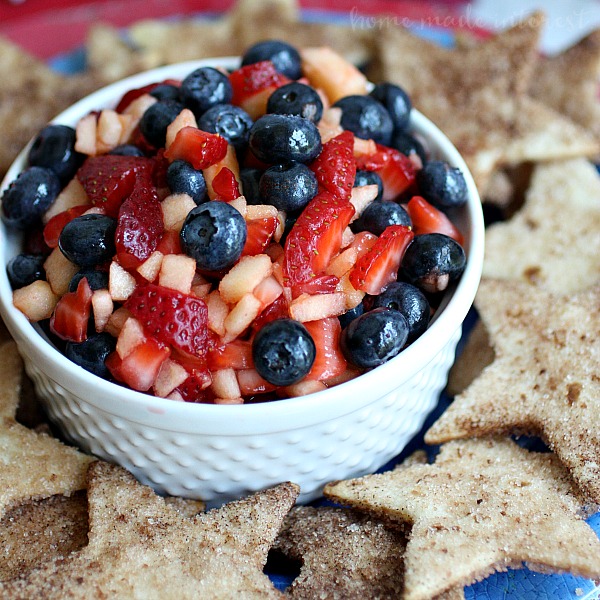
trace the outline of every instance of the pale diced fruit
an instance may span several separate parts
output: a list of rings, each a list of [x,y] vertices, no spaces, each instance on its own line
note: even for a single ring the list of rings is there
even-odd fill
[[[166,132],[166,141],[165,148],[168,149],[174,140],[178,132],[185,127],[192,127],[197,128],[197,121],[192,111],[185,107],[168,126]]]
[[[171,254],[163,257],[159,274],[159,285],[176,290],[184,294],[190,294],[192,283],[196,270],[196,260],[185,255]]]
[[[92,292],[92,306],[95,328],[97,332],[103,331],[113,312],[114,306],[113,301],[107,289],[99,289]]]
[[[222,279],[219,285],[219,291],[224,301],[231,304],[238,302],[246,294],[251,293],[258,284],[272,273],[272,264],[271,259],[266,255],[261,254],[254,256],[246,256],[241,258]]]
[[[323,117],[319,122],[317,126],[321,137],[322,143],[326,143],[343,132],[343,129],[339,123],[339,119],[335,121],[326,117],[326,112]],[[335,114],[341,116],[341,109],[334,107],[327,110],[329,111],[336,111]]]
[[[218,398],[229,399],[233,399],[241,397],[241,392],[234,369],[229,368],[213,371],[212,372],[212,381],[211,388],[213,392]]]
[[[273,235],[273,239],[276,243],[280,241],[285,231],[285,227],[286,221],[287,216],[285,211],[279,210],[277,216],[278,222],[277,227]]]
[[[374,201],[378,193],[378,186],[374,183],[369,185],[353,187],[351,194],[350,203],[355,207],[355,213],[349,222],[351,223],[356,220],[363,212],[367,207],[370,204]]]
[[[91,113],[80,119],[76,126],[76,141],[74,147],[76,151],[86,155],[93,156],[97,154],[96,143],[97,118],[95,114]]]
[[[186,193],[168,195],[161,203],[161,208],[165,230],[179,232],[189,212],[197,206],[193,199]]]
[[[341,248],[345,248],[352,244],[353,240],[354,242],[355,235],[349,227],[346,227],[343,232],[342,237]]]
[[[120,144],[123,131],[123,124],[115,110],[105,109],[99,114],[96,130],[96,149],[97,153],[102,154],[108,152]]]
[[[220,161],[202,171],[204,176],[207,188],[207,193],[210,199],[214,200],[217,196],[212,186],[212,182],[215,177],[224,166],[231,170],[237,180],[241,190],[242,189],[240,176],[239,173],[239,164],[235,150],[232,145],[228,145],[227,152],[224,158]]]
[[[314,380],[303,380],[285,388],[285,392],[291,397],[303,396],[319,392],[327,389],[327,386],[320,381]]]
[[[355,157],[357,158],[361,156],[371,156],[377,152],[377,147],[375,141],[371,139],[363,139],[356,136],[355,135],[354,140],[353,152]]]
[[[276,207],[272,205],[264,204],[259,205],[248,205],[246,211],[246,219],[249,221],[253,220],[269,218],[274,217],[278,218],[278,211]]]
[[[247,217],[247,202],[245,197],[242,195],[237,198],[227,203],[234,208],[246,219]]]
[[[155,251],[135,270],[145,279],[150,282],[155,281],[159,274],[164,256],[160,251]]]
[[[175,390],[170,393],[170,394],[166,396],[166,399],[173,401],[181,402],[185,402],[184,398],[183,397],[179,391]]]
[[[123,327],[126,321],[132,316],[129,310],[123,307],[120,307],[113,312],[110,316],[108,321],[104,329],[108,333],[117,338]]]
[[[100,207],[96,206],[91,206],[90,208],[83,213],[83,215],[95,214],[99,214],[101,215],[105,214],[104,210]]]
[[[338,375],[325,380],[324,379],[324,383],[329,387],[335,386],[340,384],[351,380],[357,377],[361,374],[359,370],[349,367],[345,371]]]
[[[134,100],[124,109],[123,113],[132,116],[136,124],[143,115],[146,110],[151,106],[158,101],[155,97],[149,94],[143,94]]]
[[[324,91],[331,103],[335,103],[340,98],[351,95],[363,95],[367,93],[367,78],[355,66],[329,47],[314,47],[301,50],[302,72],[309,80],[313,87],[320,88]]]
[[[60,297],[54,293],[50,285],[47,281],[37,280],[27,286],[18,289],[13,292],[13,305],[27,317],[29,321],[36,322],[50,317]]]
[[[53,217],[58,214],[76,206],[90,205],[91,203],[83,187],[75,176],[59,194],[54,202],[42,217],[43,222],[46,223]]]
[[[156,379],[153,385],[154,393],[160,397],[167,397],[190,376],[185,368],[180,364],[170,359],[166,359],[162,364]]]
[[[220,336],[225,336],[225,327],[224,323],[226,318],[229,313],[229,307],[223,300],[218,290],[214,290],[205,299],[207,305],[208,315],[208,325],[210,329]]]
[[[192,281],[192,286],[194,286],[202,284],[210,283],[208,279],[201,274],[197,272],[196,272]]]
[[[345,294],[341,292],[334,292],[334,293],[311,295],[304,293],[290,303],[290,316],[297,321],[304,322],[312,321],[342,315],[346,310],[346,301]]]
[[[340,278],[354,266],[358,257],[358,252],[356,248],[351,246],[335,257],[332,260],[325,270],[326,273]]]
[[[222,340],[227,343],[235,339],[244,331],[248,328],[260,313],[262,309],[262,304],[251,292],[242,297],[227,316],[224,321],[225,333]]]
[[[136,282],[135,278],[116,262],[113,261],[110,266],[109,271],[109,291],[113,301],[120,302],[126,301],[133,292],[136,286]]]
[[[268,99],[276,88],[274,87],[269,87],[243,100],[240,105],[251,117],[254,121],[266,113]]]
[[[253,294],[261,303],[264,308],[268,306],[278,298],[283,292],[283,288],[274,276],[270,275],[261,281],[253,290]]]
[[[51,287],[53,292],[59,296],[63,296],[68,290],[70,282],[73,277],[78,271],[79,267],[67,259],[62,253],[58,247],[55,247],[44,263],[44,267],[46,274],[46,278]]]
[[[263,379],[255,369],[244,369],[236,372],[238,383],[240,388],[241,394],[246,396],[255,394],[264,393],[276,389],[276,386]]]
[[[122,130],[119,142],[119,145],[128,143],[139,121],[135,119],[133,115],[127,114],[121,114],[117,113],[120,121]]]
[[[212,283],[206,283],[204,284],[192,285],[191,292],[196,297],[204,299],[209,295],[212,290]]]
[[[350,281],[348,272],[342,276],[336,288],[338,292],[342,292],[345,298],[345,306],[346,310],[352,309],[359,305],[365,296],[365,292],[355,289]]]
[[[213,400],[214,404],[223,405],[239,405],[244,403],[244,399],[240,397],[236,398],[221,398],[217,397]]]
[[[145,342],[146,338],[141,324],[135,317],[130,317],[125,322],[122,327],[117,339],[116,350],[120,358],[123,359],[127,357],[136,347]]]

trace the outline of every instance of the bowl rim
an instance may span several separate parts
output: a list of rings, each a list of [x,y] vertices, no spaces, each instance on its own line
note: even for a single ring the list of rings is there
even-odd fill
[[[0,269],[0,312],[9,330],[26,356],[36,358],[47,367],[42,370],[60,385],[77,393],[88,403],[106,412],[164,429],[184,431],[197,429],[189,421],[201,421],[210,432],[217,426],[222,429],[225,412],[229,418],[226,435],[241,435],[256,431],[259,424],[264,432],[298,428],[312,423],[326,421],[363,408],[399,386],[410,377],[424,369],[445,346],[460,327],[474,300],[483,267],[484,227],[482,208],[477,189],[467,166],[458,151],[438,127],[414,108],[411,115],[411,126],[436,146],[439,154],[452,165],[461,169],[467,183],[468,201],[464,208],[468,227],[466,238],[467,265],[450,298],[446,297],[427,330],[414,342],[390,361],[349,381],[309,395],[249,405],[221,405],[178,402],[145,394],[97,377],[90,381],[91,374],[68,359],[37,332],[33,325],[12,303],[12,292],[5,268]],[[157,68],[133,75],[106,86],[83,98],[55,117],[51,122],[74,125],[79,118],[91,110],[114,107],[125,91],[169,78],[183,77],[196,68],[208,66],[229,69],[239,67],[239,57],[219,57],[184,62]],[[0,194],[25,166],[31,140],[13,162],[0,187]],[[0,223],[0,264],[4,267],[7,262],[7,237],[18,235],[7,231],[5,225]],[[381,390],[375,396],[373,389]],[[94,393],[88,393],[93,385]]]

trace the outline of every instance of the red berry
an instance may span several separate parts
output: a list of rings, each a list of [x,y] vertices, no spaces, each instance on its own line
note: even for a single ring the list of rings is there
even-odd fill
[[[278,219],[275,217],[266,217],[268,218],[254,219],[247,222],[247,238],[242,252],[242,256],[248,255],[252,256],[260,254],[264,251],[269,244],[278,226]]]
[[[228,167],[222,167],[212,181],[212,186],[214,191],[218,198],[227,202],[231,201],[239,197],[240,195],[239,185],[233,172]]]
[[[80,216],[90,208],[87,204],[82,206],[76,206],[57,214],[48,221],[44,228],[43,233],[44,240],[47,246],[51,248],[56,248],[58,245],[58,241],[61,233],[65,225],[75,218]]]
[[[441,233],[447,235],[463,246],[464,239],[462,235],[445,213],[434,207],[421,196],[413,196],[407,205],[407,210],[411,219],[413,229],[416,235],[428,233]]]
[[[191,164],[195,169],[199,170],[206,169],[210,166],[217,163],[223,159],[227,152],[228,143],[224,138],[216,134],[205,132],[194,127],[183,127],[177,134],[174,140],[163,155],[171,162],[178,159],[182,159]]]
[[[244,66],[237,70],[232,72],[229,77],[233,90],[232,104],[239,105],[252,96],[266,89],[275,89],[291,81],[285,76],[278,72],[271,61],[261,61],[248,65]]]
[[[325,143],[319,156],[311,163],[310,168],[314,172],[320,187],[338,197],[347,199],[351,194],[356,174],[356,162],[354,158],[354,134],[348,130],[344,132]]]
[[[316,380],[323,380],[340,375],[346,370],[347,363],[341,351],[339,342],[342,329],[339,321],[337,317],[331,317],[323,319],[304,323],[312,338],[315,343],[316,349],[316,357],[312,367],[306,378]]]
[[[210,350],[207,355],[207,363],[210,370],[214,371],[228,368],[232,368],[237,370],[253,368],[254,365],[252,357],[252,346],[250,342],[242,340],[235,340],[227,344],[221,344]]]
[[[85,277],[81,279],[75,292],[67,292],[58,302],[50,320],[50,330],[60,338],[72,342],[79,343],[87,340],[87,331],[89,318],[91,309],[92,291]]]
[[[280,318],[289,318],[289,308],[288,303],[282,294],[273,302],[262,311],[254,321],[252,325],[252,331],[255,333],[261,329],[265,325],[270,322]]]

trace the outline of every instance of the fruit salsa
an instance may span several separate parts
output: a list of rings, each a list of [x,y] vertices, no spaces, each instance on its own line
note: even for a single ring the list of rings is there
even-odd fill
[[[38,134],[29,150],[26,169],[3,191],[2,206],[4,224],[24,232],[23,251],[6,265],[15,306],[40,327],[69,359],[96,375],[146,393],[178,401],[229,404],[270,400],[317,392],[350,379],[393,358],[425,331],[446,289],[461,276],[466,260],[462,235],[448,216],[468,198],[462,171],[430,157],[425,142],[410,132],[411,99],[400,87],[389,83],[369,84],[361,72],[329,48],[309,48],[300,52],[285,42],[271,40],[251,46],[234,72],[203,66],[179,80],[164,81],[128,91],[113,109],[102,109],[81,117],[75,128],[51,123]]]

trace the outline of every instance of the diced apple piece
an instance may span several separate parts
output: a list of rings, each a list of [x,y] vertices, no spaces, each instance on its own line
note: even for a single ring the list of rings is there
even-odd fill
[[[220,398],[216,397],[213,402],[218,405],[239,405],[244,403],[244,399],[240,397],[236,398]]]
[[[237,198],[227,203],[237,210],[241,214],[244,219],[247,219],[247,202],[245,197],[242,195]]]
[[[356,248],[358,252],[358,258],[364,255],[376,242],[378,238],[372,233],[367,231],[363,231],[356,234],[353,239],[351,243],[352,247]]]
[[[210,329],[220,336],[225,336],[225,327],[224,323],[226,318],[229,313],[229,307],[223,300],[218,290],[214,290],[205,299],[207,305],[208,315],[208,325]]]
[[[204,284],[192,285],[191,290],[191,294],[199,298],[205,299],[212,291],[212,283],[206,283]]]
[[[343,232],[342,237],[341,248],[346,248],[351,245],[354,240],[355,236],[355,235],[349,227],[346,227]]]
[[[119,115],[113,110],[109,109],[105,109],[99,114],[96,131],[96,151],[100,154],[106,153],[119,145],[123,131],[123,125]]]
[[[324,380],[324,383],[329,387],[341,384],[351,380],[357,377],[361,374],[360,371],[351,367],[347,367],[346,370],[339,375]]]
[[[43,222],[46,223],[54,216],[76,206],[90,205],[91,203],[83,187],[75,176],[59,194],[54,202],[42,217]]]
[[[78,271],[79,267],[67,259],[57,246],[48,257],[44,263],[44,267],[46,274],[46,278],[52,289],[55,294],[61,297],[68,292],[68,288],[71,280]]]
[[[117,262],[113,261],[110,266],[109,271],[109,291],[113,301],[120,302],[126,301],[133,292],[136,286],[136,279],[122,267]]]
[[[169,231],[175,231],[179,232],[189,212],[197,206],[193,199],[186,193],[168,195],[161,203],[161,207],[165,229]]]
[[[92,206],[82,214],[84,215],[94,214],[98,214],[103,215],[106,213],[102,207],[96,206]]]
[[[130,317],[125,322],[117,338],[116,350],[121,359],[125,358],[138,346],[143,343],[146,339],[141,323],[135,317]]]
[[[164,255],[159,251],[155,251],[135,270],[145,279],[150,282],[155,281],[160,271]]]
[[[207,193],[210,199],[214,200],[217,196],[212,186],[212,182],[215,177],[223,167],[227,167],[234,175],[241,189],[242,189],[240,176],[239,173],[239,164],[235,150],[232,145],[228,145],[227,152],[225,156],[222,160],[202,171],[204,176],[207,187]]]
[[[346,310],[346,301],[345,294],[341,292],[333,292],[335,293],[311,295],[307,294],[302,294],[290,303],[290,316],[297,321],[304,322],[318,320],[343,314]]]
[[[371,139],[365,139],[355,136],[354,139],[353,152],[355,157],[357,158],[361,156],[369,156],[374,155],[377,151],[377,147],[375,141]]]
[[[97,118],[95,114],[90,113],[79,120],[76,126],[76,141],[74,147],[76,151],[93,157],[97,153],[96,142]]]
[[[196,270],[196,260],[185,255],[171,254],[163,257],[161,268],[159,274],[159,285],[179,291],[185,294],[190,294],[192,283]]]
[[[190,376],[185,368],[180,364],[170,359],[166,359],[161,366],[153,386],[154,392],[158,397],[167,397]]]
[[[276,386],[263,379],[255,369],[244,369],[236,372],[239,387],[242,395],[250,395],[263,393],[275,390]]]
[[[244,331],[248,328],[260,313],[262,309],[262,305],[258,299],[251,293],[246,293],[234,307],[225,319],[224,323],[225,329],[225,334],[222,340],[227,343],[235,339]]]
[[[355,213],[349,222],[351,223],[357,219],[367,207],[370,204],[374,201],[378,193],[378,186],[374,183],[369,185],[353,187],[351,194],[350,203],[355,207]]]
[[[261,303],[264,308],[273,303],[283,292],[283,288],[274,276],[270,275],[261,281],[253,290],[253,294]]]
[[[245,99],[240,103],[240,107],[244,109],[250,116],[254,121],[266,113],[268,100],[271,95],[278,87],[274,86],[260,91]]]
[[[108,321],[105,327],[105,332],[110,333],[113,337],[117,338],[125,323],[132,315],[131,315],[130,311],[123,307],[120,307],[113,312],[110,316]]]
[[[197,121],[192,111],[185,107],[168,126],[166,132],[166,141],[165,148],[168,149],[179,131],[185,127],[189,126],[197,128]]]
[[[170,394],[166,396],[166,399],[179,402],[185,402],[185,401],[182,395],[177,390],[173,390]]]
[[[27,286],[18,289],[13,292],[13,305],[27,317],[29,321],[36,322],[50,317],[60,297],[54,293],[50,285],[47,281],[37,280]]]
[[[228,303],[236,303],[246,294],[251,293],[258,284],[272,273],[272,263],[270,258],[264,254],[260,254],[255,256],[243,256],[230,270],[222,279],[219,285],[219,291],[223,300]]]
[[[349,279],[349,272],[346,272],[341,278],[336,288],[338,292],[342,292],[345,298],[345,307],[347,311],[358,306],[365,296],[365,292],[355,289]]]
[[[340,278],[354,266],[357,260],[358,254],[357,248],[349,247],[334,258],[332,260],[325,270],[326,273]]]
[[[158,101],[155,97],[149,94],[143,94],[134,100],[127,106],[123,112],[125,114],[132,116],[136,124],[148,108]]]
[[[329,141],[343,132],[343,128],[339,125],[342,112],[340,108],[333,107],[325,111],[322,118],[317,125],[321,138],[323,144]],[[328,111],[337,116],[337,119],[329,118]]]
[[[212,372],[212,380],[211,389],[217,398],[232,399],[241,397],[241,392],[234,369],[230,368]]]
[[[272,205],[264,204],[259,205],[248,205],[246,211],[246,220],[250,221],[253,220],[269,218],[274,217],[278,218],[278,211],[276,207]]]
[[[92,305],[95,328],[97,332],[103,331],[113,312],[114,306],[113,301],[107,289],[99,289],[92,292]]]
[[[320,381],[314,380],[303,380],[293,385],[285,387],[285,392],[291,397],[305,396],[306,395],[319,392],[327,389],[327,386]]]
[[[280,241],[285,231],[285,227],[286,221],[287,216],[285,211],[279,210],[277,214],[278,223],[275,231],[273,235],[273,239],[276,243]]]

